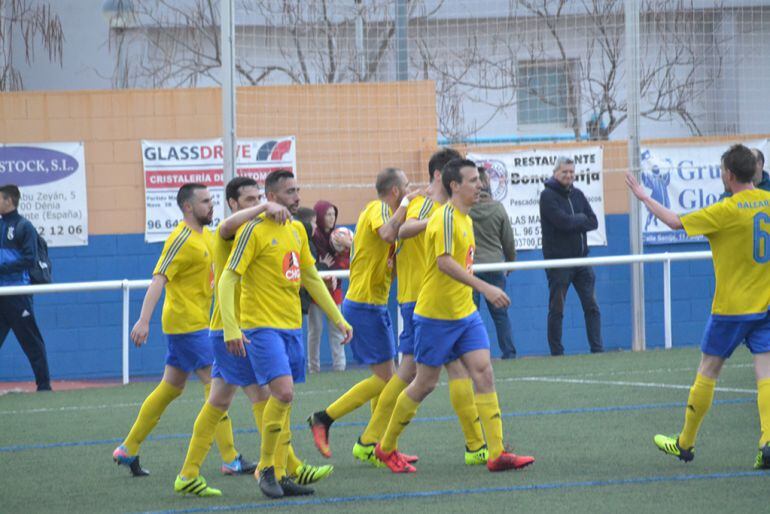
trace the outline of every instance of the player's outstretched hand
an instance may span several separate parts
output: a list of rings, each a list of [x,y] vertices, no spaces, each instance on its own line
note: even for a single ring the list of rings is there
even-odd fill
[[[507,308],[511,303],[510,299],[504,291],[498,287],[489,285],[483,293],[487,301],[493,304],[497,309],[503,308]]]
[[[291,219],[291,215],[289,211],[286,207],[274,202],[267,202],[265,211],[265,216],[272,219],[278,224],[282,224]]]
[[[351,326],[344,320],[336,324],[336,325],[340,332],[344,334],[344,338],[341,342],[342,345],[349,343],[352,338],[353,334],[353,330]]]
[[[228,352],[234,355],[242,357],[246,357],[246,351],[244,345],[250,343],[250,339],[247,339],[245,335],[241,335],[241,337],[236,339],[230,340],[225,342]]]
[[[644,200],[648,194],[646,192],[638,182],[632,173],[627,171],[625,175],[625,180],[626,184],[634,195],[640,200]]]
[[[140,319],[135,324],[130,333],[130,337],[136,347],[142,346],[147,340],[149,332],[149,323],[144,321]]]

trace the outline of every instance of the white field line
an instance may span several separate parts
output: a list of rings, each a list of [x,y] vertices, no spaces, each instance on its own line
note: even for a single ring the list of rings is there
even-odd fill
[[[497,380],[500,382],[537,382],[558,383],[592,385],[605,385],[614,386],[655,388],[664,389],[681,389],[690,390],[691,384],[684,385],[676,384],[623,381],[618,381],[587,379],[581,379],[555,376],[553,377],[513,377]],[[722,387],[716,387],[714,391],[750,394],[756,394],[756,389],[749,389]]]
[[[565,376],[548,376],[512,377],[495,380],[499,382],[534,381],[560,383],[625,386],[634,387],[663,388],[676,389],[689,389],[690,385],[665,384],[641,382],[613,381],[601,381],[588,378],[589,377],[641,375],[690,371],[694,374],[697,369],[693,366],[677,368],[657,368],[651,369],[588,373]],[[10,410],[0,410],[0,415],[11,415],[77,411],[100,410],[141,406],[143,401],[121,403],[89,405],[81,405],[28,409]],[[309,390],[296,391],[295,396],[309,396],[320,394],[336,393],[346,391],[342,388],[333,388],[331,389]],[[756,394],[755,390],[716,387],[716,391]],[[200,398],[182,398],[173,403],[202,403]],[[754,365],[749,363],[725,366],[725,368],[748,368]],[[438,384],[444,386],[446,382]]]

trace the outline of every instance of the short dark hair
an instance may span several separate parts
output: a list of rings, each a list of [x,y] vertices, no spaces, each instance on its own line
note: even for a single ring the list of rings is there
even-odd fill
[[[12,184],[8,184],[0,187],[0,193],[4,196],[10,198],[14,206],[14,207],[18,207],[21,195],[18,186]]]
[[[765,158],[763,152],[758,148],[754,148],[753,150],[755,151],[757,155],[756,157],[758,161],[761,161],[762,165],[763,168],[765,163]]]
[[[314,209],[307,207],[299,207],[294,217],[300,221],[304,223],[308,223],[308,224],[312,223],[312,220],[316,218],[316,213]]]
[[[465,167],[471,167],[475,169],[477,167],[475,162],[467,159],[453,159],[446,164],[442,169],[442,184],[447,193],[451,198],[452,194],[451,187],[451,182],[462,183],[461,169]]]
[[[441,171],[449,161],[456,159],[462,159],[462,155],[455,149],[444,147],[433,154],[430,159],[428,164],[429,172],[429,181],[432,181],[434,173],[437,170]]]
[[[227,183],[225,190],[227,200],[231,199],[236,201],[240,198],[241,193],[240,189],[244,187],[255,186],[259,185],[254,179],[249,177],[240,176],[234,178]]]
[[[752,182],[755,171],[757,160],[749,148],[741,144],[734,144],[724,153],[721,158],[723,166],[728,170],[734,174],[739,182],[744,183]]]
[[[400,174],[401,170],[398,168],[388,167],[379,172],[376,179],[376,185],[375,185],[378,196],[382,197],[388,193],[391,189],[400,184]]]
[[[184,209],[183,208],[184,203],[189,202],[194,196],[196,190],[206,189],[205,185],[198,183],[187,183],[180,187],[178,191],[176,200],[178,205],[180,209]]]
[[[278,183],[283,180],[290,179],[294,178],[294,174],[290,170],[284,169],[280,169],[270,172],[267,176],[265,182],[265,192],[273,192],[277,189]]]

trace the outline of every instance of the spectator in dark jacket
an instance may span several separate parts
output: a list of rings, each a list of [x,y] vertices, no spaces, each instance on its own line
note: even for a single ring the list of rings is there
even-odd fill
[[[598,221],[588,201],[582,192],[573,186],[575,178],[575,166],[573,159],[561,157],[557,160],[554,170],[553,177],[546,182],[539,202],[542,233],[542,251],[545,259],[577,258],[588,256],[587,232],[598,228]],[[584,313],[587,335],[591,353],[603,352],[600,311],[595,296],[595,275],[591,267],[585,266],[575,267],[546,269],[549,288],[549,306],[547,330],[548,343],[552,355],[562,355],[564,351],[562,344],[562,328],[564,303],[568,287],[572,284],[580,299]]]
[[[312,235],[315,228],[316,220],[315,211],[307,207],[299,207],[294,218],[302,223],[307,235],[310,250],[313,257],[317,261],[318,257],[317,249],[313,241]],[[300,289],[301,310],[304,318],[307,316],[309,307],[311,300],[309,293],[303,288]],[[320,270],[328,269],[322,264],[317,262],[317,267]],[[303,324],[307,321],[303,319]]]
[[[479,172],[482,185],[482,189],[479,201],[471,209],[469,213],[473,221],[473,228],[476,245],[474,262],[478,264],[509,262],[515,261],[516,255],[514,238],[509,217],[503,205],[492,198],[488,177],[484,168],[480,167]],[[511,326],[507,308],[497,308],[488,301],[486,303],[494,323],[502,358],[511,359],[516,357],[516,351],[513,341]],[[500,271],[475,273],[477,277],[486,282],[505,290],[506,286],[506,273]],[[480,307],[480,294],[474,291],[473,296],[476,307]]]
[[[37,260],[37,233],[33,225],[17,211],[20,198],[20,191],[16,185],[0,186],[0,286],[30,285],[29,271]],[[4,343],[9,331],[13,331],[31,365],[35,378],[38,391],[51,391],[50,379],[45,345],[34,316],[31,295],[15,295],[13,296],[0,296],[0,347]]]

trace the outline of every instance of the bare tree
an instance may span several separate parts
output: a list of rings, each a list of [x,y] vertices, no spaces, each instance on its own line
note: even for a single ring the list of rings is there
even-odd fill
[[[236,70],[241,84],[288,83],[304,84],[317,83],[364,82],[385,78],[383,69],[395,35],[392,0],[355,1],[342,3],[329,0],[295,0],[267,1],[237,0],[238,26],[248,26],[255,45],[236,52]],[[113,82],[116,86],[188,87],[197,85],[202,81],[218,83],[221,64],[219,1],[213,0],[123,0],[130,11],[130,27],[119,26],[111,32],[111,47],[118,57]],[[422,0],[409,0],[410,18],[422,4]],[[237,26],[236,31],[239,42],[248,37]],[[260,48],[270,50],[257,55]]]
[[[16,67],[14,61],[14,44],[18,42],[23,46],[25,63],[30,64],[35,60],[35,49],[37,45],[41,45],[47,54],[49,61],[62,64],[64,36],[59,18],[53,11],[51,5],[30,0],[0,0],[0,56],[2,60],[0,71],[0,91],[9,91],[22,90],[24,86],[22,75]]]
[[[438,105],[444,106],[450,126],[440,126],[443,135],[452,139],[463,139],[494,118],[501,111],[515,107],[525,96],[536,99],[542,107],[564,111],[564,121],[578,140],[584,137],[583,123],[590,139],[605,139],[627,119],[623,0],[512,0],[508,17],[498,21],[498,30],[491,36],[475,33],[468,35],[464,44],[449,50],[421,35],[417,42],[418,51],[413,56],[413,65],[423,77],[436,79],[438,91],[445,90],[447,95]],[[647,36],[642,38],[640,84],[641,116],[658,121],[681,120],[693,134],[700,135],[697,112],[698,101],[719,79],[722,69],[719,48],[725,42],[715,39],[706,46],[704,32],[708,32],[702,19],[691,14],[696,11],[691,0],[643,0],[640,19]],[[485,120],[474,120],[475,125],[468,126],[463,116],[455,114],[467,102],[483,105],[492,109]],[[538,80],[539,73],[564,78],[563,91],[556,94]]]

